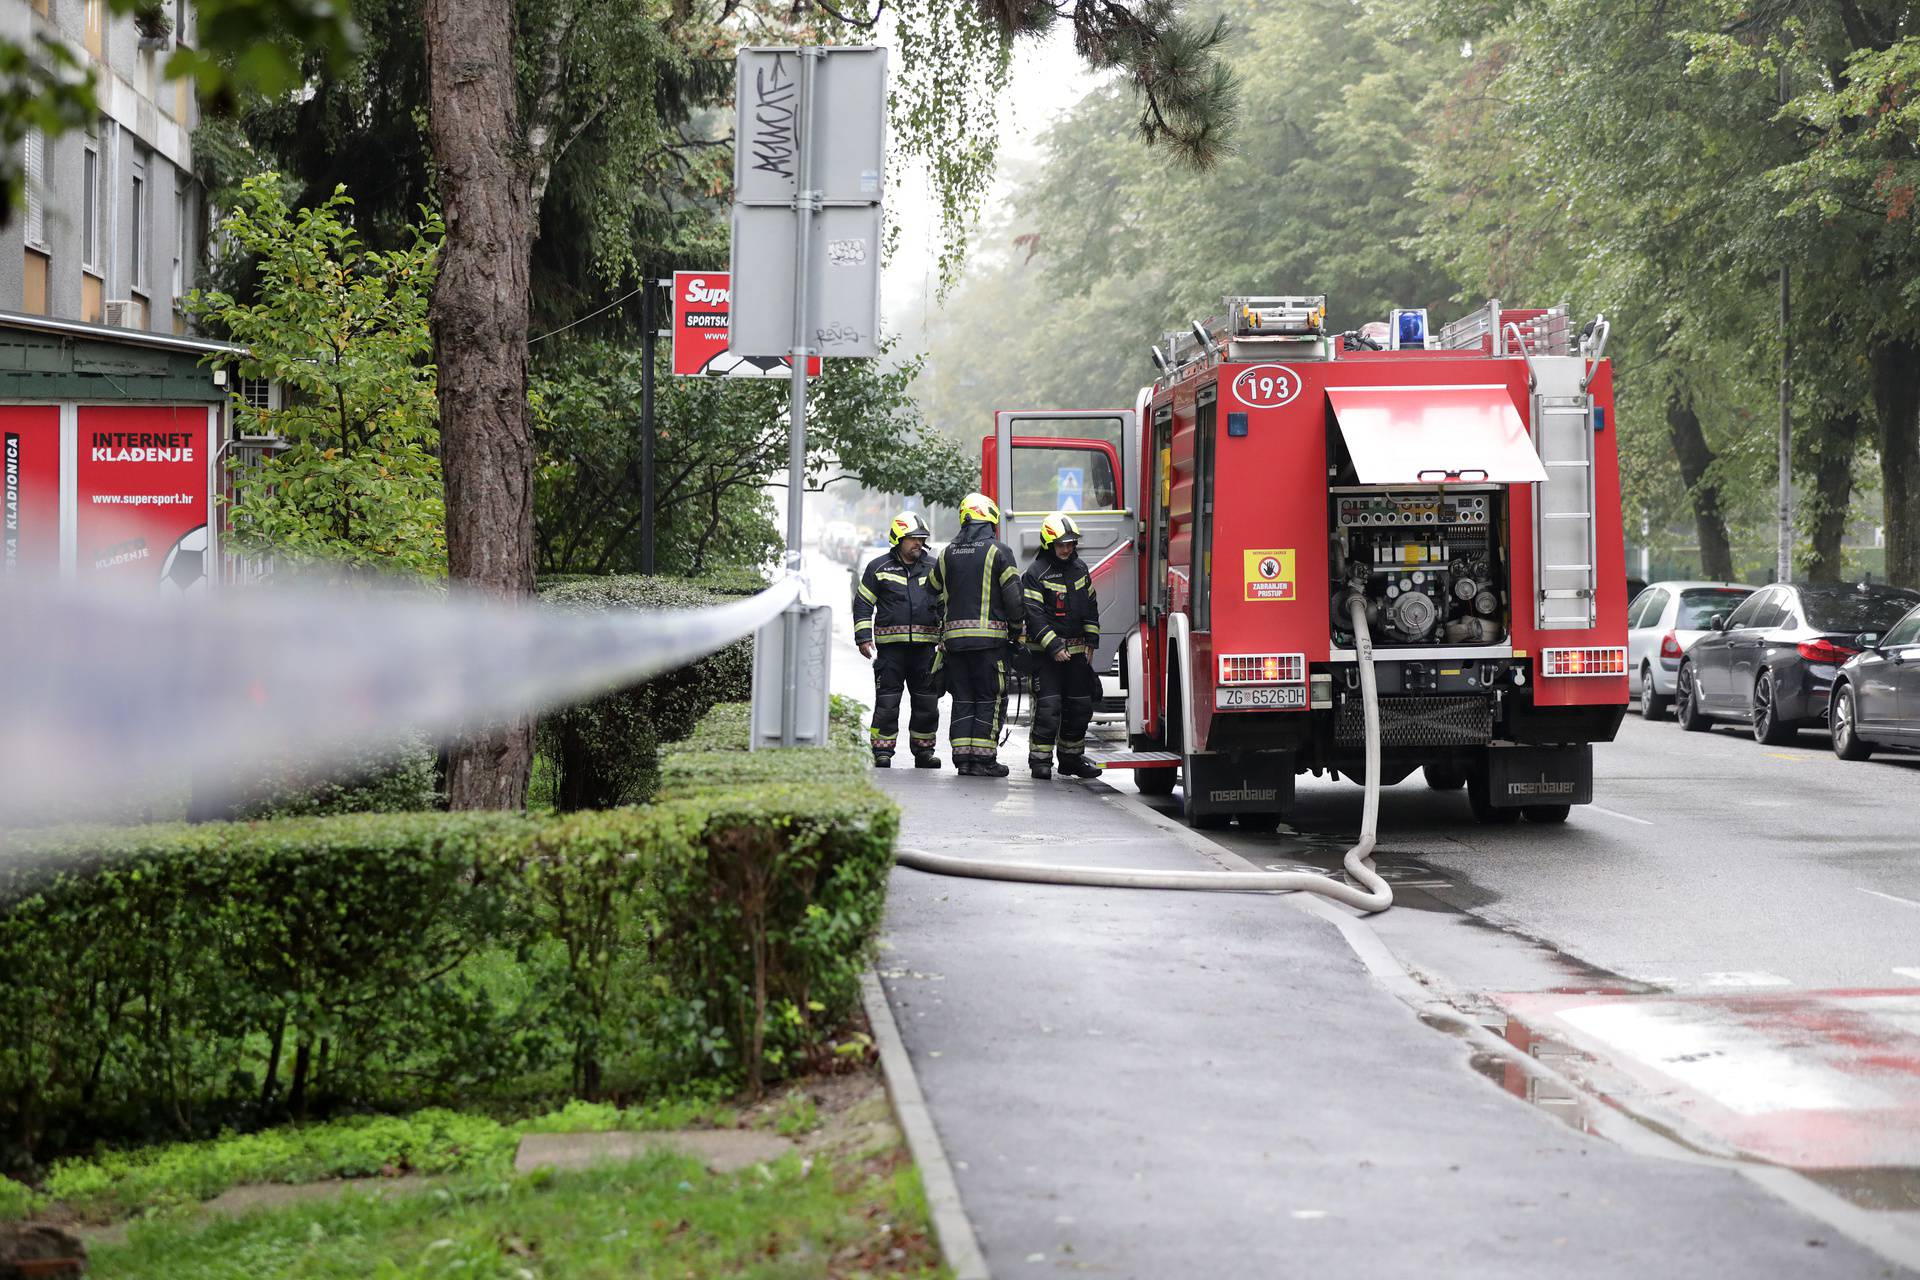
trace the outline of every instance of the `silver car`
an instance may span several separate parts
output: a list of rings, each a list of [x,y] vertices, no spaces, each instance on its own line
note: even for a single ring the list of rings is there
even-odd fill
[[[1726,582],[1666,581],[1651,583],[1631,601],[1628,613],[1628,670],[1639,691],[1641,716],[1649,720],[1665,717],[1673,699],[1682,657],[1698,638],[1710,629],[1713,618],[1727,616],[1758,588]]]

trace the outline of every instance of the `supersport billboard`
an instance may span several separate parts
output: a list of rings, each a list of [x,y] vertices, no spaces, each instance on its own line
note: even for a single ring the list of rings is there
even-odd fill
[[[728,348],[731,289],[729,272],[723,271],[675,271],[672,281],[672,371],[676,376],[791,377],[791,358],[751,357],[734,355]],[[808,361],[808,377],[820,375],[821,359],[814,357]]]

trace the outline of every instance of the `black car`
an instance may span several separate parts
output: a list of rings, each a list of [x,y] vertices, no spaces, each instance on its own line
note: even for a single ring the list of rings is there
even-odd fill
[[[1685,730],[1705,730],[1715,719],[1750,722],[1756,740],[1770,745],[1791,742],[1800,728],[1824,722],[1828,713],[1832,684],[1841,665],[1889,629],[1920,601],[1920,592],[1877,584],[1847,585],[1777,584],[1757,591],[1689,650],[1677,676],[1676,717]]]
[[[1846,760],[1866,760],[1877,747],[1920,749],[1920,607],[1915,607],[1869,646],[1842,666],[1833,687],[1830,720],[1835,754]]]

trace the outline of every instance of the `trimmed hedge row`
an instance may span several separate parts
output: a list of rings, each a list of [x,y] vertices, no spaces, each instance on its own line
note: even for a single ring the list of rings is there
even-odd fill
[[[546,716],[539,726],[540,751],[553,763],[555,808],[564,811],[607,808],[649,800],[657,786],[659,745],[684,738],[714,704],[747,698],[751,684],[752,642],[750,637],[677,670]],[[541,583],[541,602],[563,609],[581,610],[698,608],[724,603],[738,594],[765,587],[756,576],[740,575],[705,585],[670,578],[635,576],[571,577]]]
[[[674,751],[668,793],[651,806],[553,816],[421,813],[17,833],[0,851],[0,974],[0,1147],[0,1169],[106,1136],[182,1134],[344,1105],[417,1105],[529,1080],[560,1081],[581,1096],[696,1073],[760,1081],[822,1051],[851,1012],[881,918],[898,812],[845,762],[853,751]],[[745,722],[729,707],[701,727],[696,743],[724,743]]]

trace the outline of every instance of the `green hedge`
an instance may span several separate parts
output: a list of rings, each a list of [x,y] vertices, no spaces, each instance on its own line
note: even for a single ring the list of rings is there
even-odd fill
[[[747,638],[687,666],[546,717],[540,725],[540,751],[552,762],[555,807],[563,811],[604,808],[646,801],[656,788],[659,745],[685,737],[712,705],[747,697],[751,680],[752,643]],[[541,583],[541,601],[557,608],[580,610],[700,608],[727,602],[736,593],[661,577],[611,576],[565,579]]]
[[[309,1109],[423,1104],[542,1080],[587,1098],[696,1072],[758,1083],[820,1053],[852,1012],[880,922],[898,814],[861,776],[857,748],[820,750],[672,752],[666,795],[651,806],[553,816],[424,813],[15,833],[0,853],[0,1061],[0,1171],[102,1138],[195,1133]],[[693,741],[720,744],[745,728],[739,710],[715,710]]]

